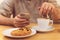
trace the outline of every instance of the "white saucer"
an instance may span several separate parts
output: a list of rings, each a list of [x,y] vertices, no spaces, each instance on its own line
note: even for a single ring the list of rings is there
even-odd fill
[[[41,29],[40,27],[36,26],[32,27],[32,29],[34,29],[39,32],[49,32],[54,30],[55,28],[51,26],[49,28],[45,29]]]

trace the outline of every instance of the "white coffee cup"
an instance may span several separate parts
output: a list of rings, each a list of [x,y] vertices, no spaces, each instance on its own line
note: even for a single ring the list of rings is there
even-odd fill
[[[41,18],[39,18],[37,19],[38,27],[41,29],[46,29],[52,27],[53,23],[53,20]]]

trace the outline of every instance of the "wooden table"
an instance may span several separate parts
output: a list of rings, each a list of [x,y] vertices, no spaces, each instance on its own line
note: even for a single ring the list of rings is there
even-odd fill
[[[16,39],[12,38],[4,37],[4,35],[2,35],[2,31],[6,30],[7,29],[12,28],[12,26],[6,26],[0,25],[0,40],[60,40],[60,31],[59,33],[60,28],[60,24],[55,24],[52,26],[56,28],[54,31],[46,33],[37,33],[36,35],[26,38],[20,39]],[[31,27],[35,25],[36,24],[31,24],[28,26],[32,26]]]

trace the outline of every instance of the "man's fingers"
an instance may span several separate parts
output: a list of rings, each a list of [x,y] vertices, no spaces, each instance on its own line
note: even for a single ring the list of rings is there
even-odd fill
[[[14,23],[21,24],[27,24],[31,22],[27,21],[24,21],[26,22],[16,22]]]
[[[49,6],[46,12],[47,16],[50,12],[51,14],[52,7]]]
[[[28,23],[15,23],[15,27],[24,27],[30,24]]]
[[[48,10],[49,6],[46,4],[43,10],[43,14],[47,14],[46,13]]]
[[[45,14],[48,8],[47,4],[48,5],[49,4],[43,3],[40,10],[41,15]]]
[[[42,4],[42,6],[40,8],[40,13],[42,13],[44,8],[46,4]]]
[[[25,19],[15,18],[15,21],[18,22],[23,22],[27,20]]]
[[[23,19],[27,19],[25,18],[27,17],[23,16],[18,15],[17,18]]]

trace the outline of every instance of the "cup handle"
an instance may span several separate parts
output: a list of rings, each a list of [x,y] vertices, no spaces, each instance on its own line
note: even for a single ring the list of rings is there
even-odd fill
[[[49,23],[51,27],[53,24],[53,20],[50,20],[50,23]]]

